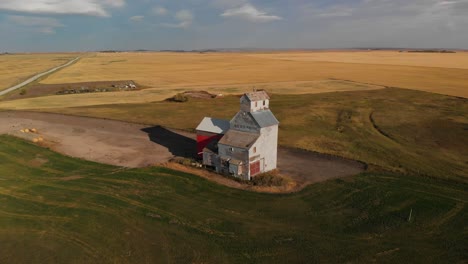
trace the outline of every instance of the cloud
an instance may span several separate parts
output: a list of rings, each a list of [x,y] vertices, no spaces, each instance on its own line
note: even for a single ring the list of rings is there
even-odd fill
[[[194,18],[194,17],[193,13],[189,10],[179,10],[174,16],[174,18],[179,22],[177,23],[163,23],[162,26],[170,28],[187,28],[191,26],[193,22]]]
[[[157,6],[152,9],[152,13],[155,15],[162,16],[164,16],[168,14],[168,10],[166,8]]]
[[[355,9],[353,8],[338,6],[334,6],[325,10],[321,10],[315,14],[318,16],[321,17],[343,17],[352,16],[354,12]]]
[[[410,1],[404,0],[360,0],[362,1],[330,6],[322,6],[312,3],[303,5],[300,12],[300,16],[305,20],[309,21],[327,18],[339,18],[339,20],[329,20],[330,23],[355,20],[373,22],[387,20],[405,20],[408,22],[419,20],[424,20],[428,23],[432,23],[442,18],[454,21],[458,19],[456,16],[466,16],[468,9],[468,0],[414,0]]]
[[[468,0],[362,0],[358,1],[351,1],[338,5],[330,6],[313,3],[305,3],[297,8],[297,21],[303,25],[311,25],[309,29],[305,29],[298,34],[303,34],[303,42],[309,42],[321,47],[332,46],[338,43],[343,47],[410,47],[414,48],[455,47],[460,47],[462,42],[468,40],[468,15]]]
[[[108,7],[113,8],[123,7],[125,4],[125,0],[1,0],[0,5],[0,10],[4,10],[18,12],[36,14],[68,14],[81,15],[105,17],[111,16],[107,10]]]
[[[238,18],[254,22],[269,22],[274,21],[281,20],[284,18],[277,16],[268,14],[265,12],[260,11],[250,3],[246,3],[242,5],[242,6],[226,10],[225,12],[220,15],[223,17],[231,17]]]
[[[192,21],[194,17],[191,11],[187,10],[180,10],[182,11],[178,11],[175,15],[175,18],[180,21]]]
[[[143,21],[145,17],[141,15],[136,15],[138,16],[133,16],[129,18],[130,21],[135,22],[141,22]]]
[[[42,17],[23,16],[11,15],[12,16],[7,16],[7,21],[18,25],[35,28],[37,32],[39,32],[47,34],[53,34],[55,33],[55,29],[60,27],[64,27],[64,25],[60,23],[57,19],[52,18]]]
[[[211,6],[218,8],[222,8],[224,9],[229,8],[233,8],[241,6],[249,3],[248,0],[211,0]]]

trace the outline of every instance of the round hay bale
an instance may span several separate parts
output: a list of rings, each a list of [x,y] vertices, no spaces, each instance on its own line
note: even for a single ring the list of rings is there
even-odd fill
[[[25,133],[24,129],[21,129],[20,131],[21,133]]]
[[[41,137],[39,137],[38,140],[40,142],[44,141],[45,140]]]
[[[33,141],[35,143],[37,143],[39,140],[36,138],[34,138]]]
[[[29,133],[31,131],[28,129],[23,130],[26,132],[24,133]]]
[[[29,130],[33,133],[37,133],[37,129],[33,128]]]

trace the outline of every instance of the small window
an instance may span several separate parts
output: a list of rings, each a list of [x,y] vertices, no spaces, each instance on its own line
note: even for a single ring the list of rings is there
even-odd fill
[[[256,153],[257,150],[255,146],[253,149],[253,153]]]
[[[234,150],[234,148],[230,147],[229,150],[231,152],[235,151]]]
[[[266,104],[266,101],[263,101],[263,106],[267,105]]]
[[[257,107],[257,102],[255,102],[255,107]]]

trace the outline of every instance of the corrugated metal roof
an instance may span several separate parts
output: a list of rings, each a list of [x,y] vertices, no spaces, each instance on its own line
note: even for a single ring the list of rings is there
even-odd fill
[[[243,161],[235,159],[232,159],[228,162],[231,164],[236,165],[238,166],[243,164]]]
[[[245,93],[245,95],[251,102],[258,101],[269,100],[270,98],[268,94],[264,91],[257,91],[255,92]]]
[[[207,117],[205,117],[197,127],[196,130],[199,131],[209,132],[219,134],[224,134],[229,130],[230,126],[230,122],[227,120],[218,119]]]
[[[219,144],[236,147],[243,148],[250,148],[256,141],[259,137],[260,135],[258,134],[245,132],[234,130],[229,130],[222,138],[219,142]]]
[[[262,128],[268,127],[273,125],[277,125],[280,123],[279,122],[270,110],[264,110],[260,111],[252,112],[250,113],[254,119],[260,126]]]

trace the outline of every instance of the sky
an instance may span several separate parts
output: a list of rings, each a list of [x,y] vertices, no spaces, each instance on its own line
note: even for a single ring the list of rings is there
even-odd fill
[[[0,0],[0,52],[42,52],[65,51],[130,50],[144,49],[151,50],[176,49],[254,48],[275,49],[328,49],[351,48],[424,48],[468,49],[468,0]]]

